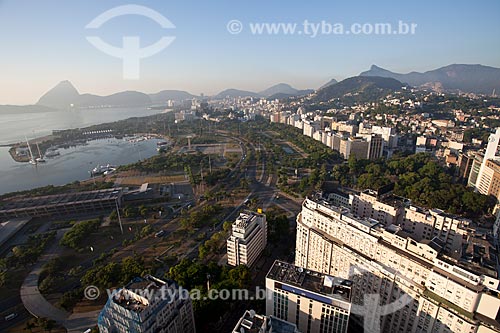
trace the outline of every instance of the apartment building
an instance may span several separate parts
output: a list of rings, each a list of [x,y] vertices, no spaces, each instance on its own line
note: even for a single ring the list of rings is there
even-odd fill
[[[291,323],[287,322],[276,317],[271,315],[269,316],[257,314],[252,310],[247,310],[244,314],[240,319],[231,333],[266,333],[300,333],[295,325]]]
[[[178,285],[172,281],[164,281],[149,275],[143,278],[137,277],[127,285],[110,296],[98,318],[98,326],[101,333],[196,333],[192,304],[189,297],[181,297]]]
[[[404,207],[405,199],[393,195],[394,184],[390,184],[377,190],[373,190],[369,189],[362,191],[359,195],[355,195],[352,200],[351,211],[357,216],[363,218],[369,218],[374,219],[387,225],[394,224],[398,224],[402,221],[404,213]]]
[[[266,314],[295,324],[301,333],[313,333],[317,332],[328,333],[340,333],[347,332],[351,307],[350,296],[351,298],[352,281],[317,272],[280,261],[275,261],[266,277]]]
[[[483,160],[484,160],[484,154],[480,153],[476,153],[474,156],[471,167],[471,170],[468,179],[467,185],[471,187],[475,187],[478,180],[479,172],[481,168]]]
[[[380,295],[381,305],[394,304],[403,296],[410,298],[401,309],[382,317],[380,324],[383,332],[487,332],[500,332],[500,298],[498,297],[497,254],[489,236],[485,235],[467,235],[462,244],[454,251],[446,251],[446,244],[438,237],[418,241],[396,224],[387,225],[369,217],[363,218],[357,216],[348,209],[334,206],[319,196],[304,199],[301,213],[297,216],[297,231],[295,265],[310,270],[351,280],[353,284],[351,299],[353,304],[363,304],[365,295],[374,293]],[[490,306],[479,306],[483,301]]]
[[[267,244],[267,224],[266,215],[254,212],[246,211],[241,213],[234,223],[232,225],[232,230],[227,242],[228,264],[234,266],[242,265],[251,266],[258,258],[266,246]]]
[[[480,167],[474,187],[482,194],[488,194],[489,189],[494,176],[495,168],[493,164],[488,162],[496,159],[499,145],[500,141],[500,128],[497,128],[495,133],[490,135],[488,140],[488,144]]]
[[[366,159],[368,155],[369,143],[364,138],[358,137],[349,137],[340,141],[339,153],[345,158],[343,159],[348,159],[352,155],[359,159]]]
[[[381,135],[377,134],[372,134],[367,138],[369,145],[367,158],[370,160],[375,160],[380,158],[383,156],[384,142],[384,141]]]
[[[439,238],[445,246],[445,250],[450,252],[455,251],[459,251],[462,245],[464,237],[467,237],[470,220],[449,214],[447,214],[441,210],[435,209],[428,210],[411,205],[405,208],[405,213],[401,225],[404,231],[410,234],[412,238],[418,241],[425,240],[431,240],[435,237]]]

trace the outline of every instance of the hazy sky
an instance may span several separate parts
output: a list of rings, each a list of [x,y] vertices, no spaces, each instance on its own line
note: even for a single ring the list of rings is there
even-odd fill
[[[123,90],[138,90],[146,92],[156,92],[163,89],[181,89],[196,93],[214,94],[225,88],[260,90],[280,82],[286,82],[298,88],[316,88],[332,78],[341,79],[359,74],[374,64],[398,72],[423,71],[454,63],[475,63],[500,67],[500,1],[419,0],[415,1],[334,1],[284,1],[270,0],[178,1],[30,0],[0,0],[0,104],[34,104],[42,94],[62,80],[70,80],[81,93],[107,94]],[[304,20],[316,23],[321,22],[342,23],[348,27],[353,23],[390,23],[396,25],[399,20],[418,24],[415,35],[394,36],[358,35],[319,35],[314,38],[304,35],[251,35],[248,24],[258,22],[284,22],[297,23],[301,27]],[[122,61],[104,54],[89,43],[85,36],[96,35],[107,43],[121,47],[122,36],[140,36],[142,46],[150,45],[165,35],[175,36],[176,40],[162,52],[141,61],[141,75],[139,80],[123,80],[122,75]],[[99,14],[113,7],[132,3],[146,6],[160,12],[175,25],[175,29],[163,29],[155,22],[145,17],[129,15],[112,19],[96,31],[85,30],[85,26]],[[227,22],[233,19],[243,22],[243,32],[233,36],[227,30]]]

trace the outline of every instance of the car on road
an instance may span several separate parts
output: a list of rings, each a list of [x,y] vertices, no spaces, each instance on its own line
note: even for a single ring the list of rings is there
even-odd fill
[[[5,321],[9,321],[14,319],[19,315],[16,313],[12,313],[6,316],[5,317]]]
[[[158,231],[155,235],[155,237],[160,238],[158,237],[162,237],[166,234],[165,230],[162,230]]]

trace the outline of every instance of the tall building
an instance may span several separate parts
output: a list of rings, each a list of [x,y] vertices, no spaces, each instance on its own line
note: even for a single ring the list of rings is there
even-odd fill
[[[266,277],[266,314],[295,324],[301,333],[334,333],[347,332],[348,324],[351,308],[351,295],[352,281],[315,272],[280,261],[275,261]]]
[[[369,218],[374,219],[387,225],[394,224],[399,224],[402,220],[404,213],[404,199],[393,195],[394,184],[390,184],[377,190],[368,189],[363,191],[358,195],[354,195],[351,206],[352,213],[362,218]]]
[[[405,212],[403,220],[400,225],[404,231],[408,233],[412,239],[419,241],[428,240],[430,241],[436,237],[442,242],[445,251],[451,252],[460,251],[463,244],[463,239],[467,237],[470,220],[466,219],[446,213],[438,209],[427,210],[412,205],[405,208]]]
[[[368,153],[369,143],[364,138],[358,137],[350,137],[340,141],[340,147],[339,151],[341,155],[343,155],[344,159],[348,159],[352,155],[359,159],[367,159]]]
[[[256,314],[254,310],[247,310],[244,314],[240,319],[235,327],[231,333],[300,333],[295,325],[286,321],[280,319],[274,316],[268,316]]]
[[[179,286],[174,282],[161,280],[149,275],[143,278],[137,277],[127,285],[110,296],[98,319],[98,326],[101,333],[196,333],[192,304],[190,298],[179,293]]]
[[[368,154],[367,158],[371,160],[375,160],[381,158],[383,154],[384,142],[384,141],[381,135],[377,134],[371,134],[368,138],[369,145],[368,150]]]
[[[476,153],[474,156],[471,167],[471,170],[468,179],[467,185],[471,187],[475,187],[477,182],[482,163],[484,159],[484,155],[480,153]]]
[[[486,165],[489,160],[495,159],[498,150],[498,146],[500,141],[500,128],[497,128],[495,133],[490,135],[488,140],[488,144],[485,152],[483,160],[480,167],[475,185],[475,187],[479,192],[486,195],[492,178],[492,170]]]
[[[301,213],[297,217],[295,264],[305,269],[352,280],[351,300],[354,306],[363,305],[365,295],[378,294],[382,306],[395,304],[404,297],[407,301],[400,307],[380,318],[380,332],[500,332],[500,298],[497,265],[498,254],[489,234],[472,230],[464,236],[450,238],[462,240],[460,245],[452,244],[452,251],[447,251],[447,243],[436,236],[418,241],[397,225],[387,225],[370,218],[360,218],[351,213],[349,209],[332,206],[321,197],[311,197],[304,200]],[[442,218],[439,223],[452,223],[451,219]],[[443,232],[447,232],[447,227],[435,227]],[[433,218],[438,219],[437,211]]]
[[[474,159],[473,155],[471,154],[460,152],[458,158],[458,176],[461,181],[465,181],[468,180],[471,170]]]
[[[500,160],[492,159],[485,161],[483,172],[481,179],[477,182],[477,190],[481,193],[487,195],[491,195],[498,199],[499,201],[500,197]]]
[[[267,225],[266,216],[263,214],[247,211],[241,213],[234,223],[232,225],[232,231],[230,236],[227,241],[227,246],[228,264],[234,266],[242,265],[251,266],[257,259],[267,245]]]

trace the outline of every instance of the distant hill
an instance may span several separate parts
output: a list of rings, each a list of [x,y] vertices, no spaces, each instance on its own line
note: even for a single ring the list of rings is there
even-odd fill
[[[80,96],[79,92],[76,89],[69,81],[62,81],[42,96],[36,104],[59,109],[69,108],[71,104],[77,103]]]
[[[150,97],[146,94],[140,92],[134,91],[126,91],[120,92],[110,95],[106,96],[101,96],[90,94],[83,94],[79,96],[78,100],[75,104],[75,106],[80,107],[118,107],[147,106],[151,105],[151,101]]]
[[[325,102],[336,98],[357,102],[363,102],[381,98],[394,91],[399,90],[403,87],[402,83],[392,78],[361,76],[356,77],[352,77],[318,90],[314,99],[317,102]]]
[[[117,93],[107,96],[101,96],[90,94],[80,94],[72,84],[68,81],[62,81],[53,88],[43,95],[37,103],[37,105],[60,109],[68,109],[72,107],[108,107],[131,106],[146,106],[151,105],[151,98],[147,95],[143,93],[135,91],[126,91]]]
[[[395,73],[374,65],[371,66],[370,70],[361,73],[360,76],[374,76],[392,78],[413,86],[425,87],[438,90],[467,92],[491,95],[495,88],[497,95],[500,90],[500,68],[478,65],[454,64],[443,67],[422,73],[418,72],[412,72],[405,74]]]
[[[218,99],[222,99],[228,97],[232,98],[237,97],[260,97],[260,95],[259,94],[254,92],[241,90],[235,89],[226,89],[215,96],[212,98]]]
[[[284,83],[280,83],[263,90],[258,94],[269,99],[280,99],[295,96],[306,95],[314,91],[310,89],[301,90],[294,88],[288,84]]]
[[[264,90],[258,93],[249,91],[234,89],[227,89],[212,97],[215,99],[222,99],[228,97],[253,97],[255,98],[264,97],[268,99],[281,99],[289,97],[296,96],[306,95],[314,91],[310,89],[303,90],[299,90],[294,88],[288,84],[284,83],[279,83]]]
[[[332,85],[336,83],[338,83],[338,81],[336,79],[332,78],[332,79],[320,87],[318,90],[325,88]]]
[[[177,90],[164,90],[157,93],[152,94],[148,94],[153,104],[165,104],[168,100],[181,101],[198,97],[189,93],[189,92]]]

